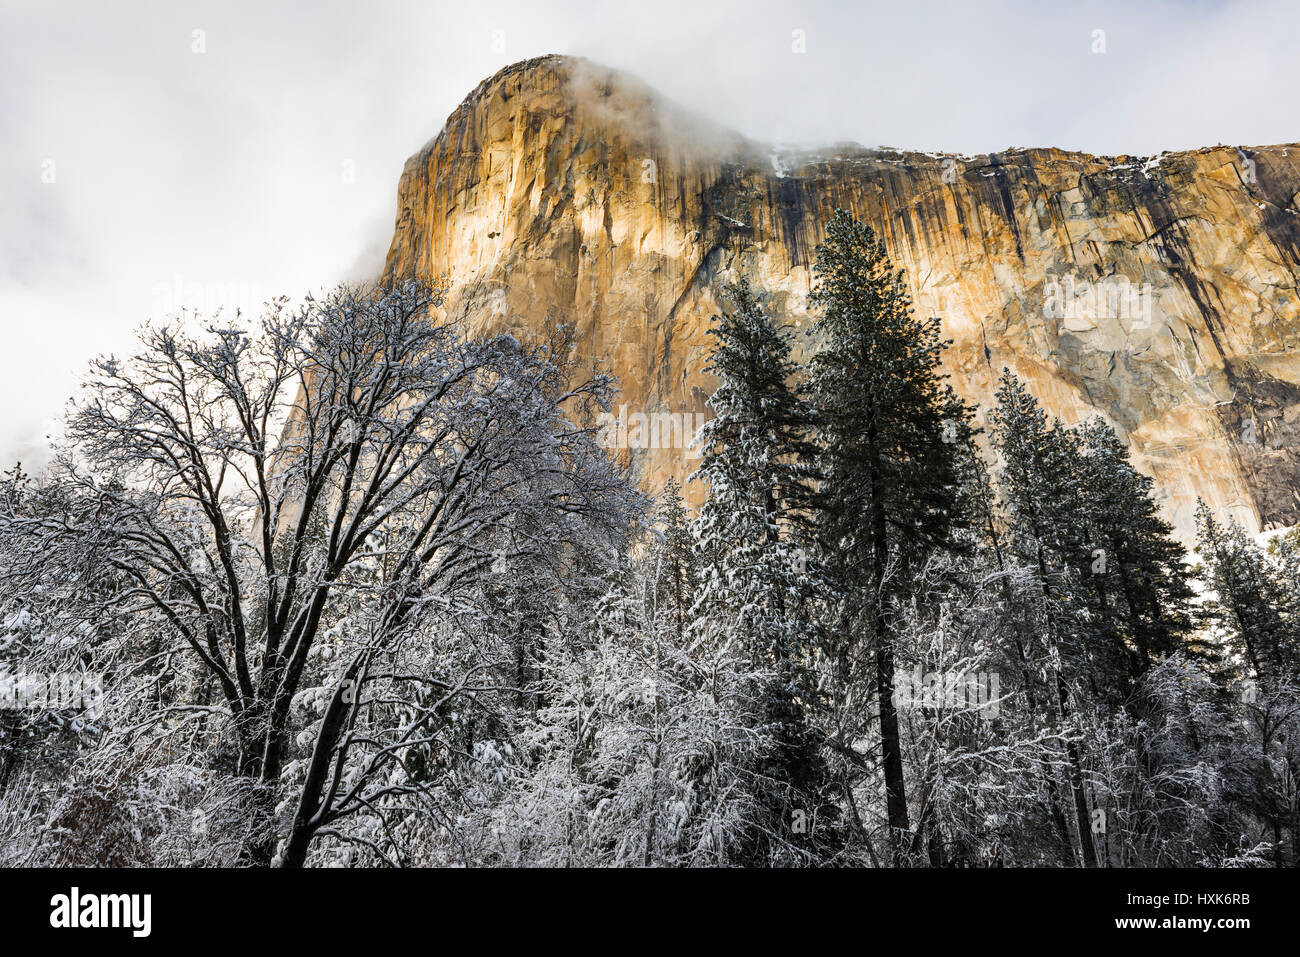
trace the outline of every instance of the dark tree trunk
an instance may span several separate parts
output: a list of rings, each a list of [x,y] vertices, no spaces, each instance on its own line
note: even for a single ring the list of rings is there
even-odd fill
[[[889,633],[885,610],[885,576],[888,551],[887,531],[883,484],[880,468],[873,455],[871,470],[872,498],[872,593],[871,597],[883,763],[891,850],[894,864],[900,864],[910,831],[897,711],[893,700],[895,671],[892,637]],[[868,434],[869,446],[874,450],[876,443],[874,424]]]
[[[3,795],[7,788],[13,772],[18,762],[18,758],[16,753],[0,753],[0,795]]]
[[[1092,838],[1091,823],[1083,784],[1081,763],[1076,745],[1072,739],[1067,744],[1070,784],[1073,795],[1084,867],[1095,868],[1098,862],[1095,846]],[[1056,678],[1057,690],[1060,709],[1063,720],[1068,717],[1067,691],[1064,679],[1058,668]]]

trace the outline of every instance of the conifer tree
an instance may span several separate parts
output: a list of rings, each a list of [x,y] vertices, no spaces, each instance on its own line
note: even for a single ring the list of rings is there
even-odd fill
[[[674,636],[679,647],[684,643],[689,610],[694,600],[697,574],[689,514],[683,502],[680,484],[671,477],[661,491],[656,521],[660,532],[654,550],[656,574],[654,578],[656,605],[661,612],[667,612]]]
[[[1077,457],[1061,427],[1048,427],[1046,415],[1021,381],[1005,368],[996,393],[997,405],[991,416],[993,442],[1002,466],[1000,483],[1008,515],[1008,541],[1013,553],[1034,572],[1039,590],[1043,651],[1050,674],[1047,701],[1052,716],[1063,724],[1071,719],[1070,678],[1079,676],[1088,652],[1086,643],[1079,643],[1070,612],[1076,606],[1069,559],[1082,553],[1077,525],[1069,516],[1076,511],[1079,491],[1073,480]],[[1078,747],[1072,738],[1067,744],[1069,783],[1083,864],[1092,868],[1097,863]]]
[[[993,439],[1004,466],[1000,484],[1008,512],[1009,539],[1017,557],[1035,570],[1041,592],[1043,633],[1055,694],[1053,703],[1062,721],[1083,710],[1105,717],[1125,708],[1142,720],[1151,696],[1138,693],[1146,674],[1173,656],[1210,662],[1214,650],[1192,636],[1188,607],[1192,594],[1182,548],[1172,537],[1172,527],[1160,517],[1152,492],[1153,482],[1130,465],[1127,449],[1110,426],[1098,419],[1069,430],[1058,421],[1050,425],[1036,400],[1009,370],[1003,370],[993,418]],[[1084,859],[1089,862],[1091,847],[1078,744],[1068,746],[1071,783]]]
[[[828,224],[825,242],[818,248],[812,304],[818,313],[814,327],[817,350],[811,360],[810,388],[821,443],[815,458],[818,485],[814,501],[818,537],[830,571],[846,597],[840,635],[832,654],[843,673],[857,654],[860,634],[874,659],[874,681],[878,706],[887,811],[895,859],[899,858],[909,821],[894,691],[894,641],[889,622],[890,601],[904,593],[907,577],[933,549],[953,547],[960,522],[958,446],[969,437],[968,409],[945,382],[939,367],[947,341],[941,337],[940,320],[915,318],[901,272],[895,270],[874,230],[840,209]]]
[[[723,633],[736,636],[744,645],[760,684],[753,694],[760,704],[767,748],[754,772],[769,819],[764,830],[784,829],[814,842],[811,821],[825,818],[819,798],[826,774],[807,714],[817,695],[811,669],[815,624],[812,608],[814,569],[810,569],[792,531],[794,504],[802,499],[800,452],[806,447],[807,409],[794,378],[791,335],[763,312],[747,280],[727,289],[731,311],[719,317],[711,334],[718,340],[708,368],[720,382],[710,401],[714,414],[701,433],[703,459],[697,475],[709,482],[710,491],[696,524],[702,554],[708,563],[696,612],[697,634],[715,643]]]
[[[1207,621],[1222,628],[1238,665],[1234,669],[1229,662],[1230,676],[1239,679],[1252,677],[1261,684],[1280,682],[1294,677],[1300,641],[1294,628],[1289,626],[1284,613],[1293,598],[1288,594],[1284,575],[1279,575],[1266,555],[1235,520],[1219,521],[1202,501],[1197,507],[1198,551],[1204,564],[1204,581],[1214,595],[1202,608]]]
[[[1081,507],[1086,551],[1079,564],[1095,598],[1093,621],[1105,628],[1114,648],[1108,657],[1112,671],[1101,680],[1121,700],[1126,700],[1138,681],[1156,664],[1178,651],[1207,654],[1207,649],[1187,642],[1190,623],[1187,607],[1192,595],[1182,546],[1172,537],[1173,527],[1161,518],[1152,494],[1153,480],[1137,471],[1129,462],[1127,449],[1111,427],[1097,418],[1078,429],[1080,467],[1074,473],[1081,493],[1076,500]]]
[[[790,328],[779,324],[765,314],[748,280],[743,278],[725,291],[732,309],[716,318],[716,326],[708,331],[717,341],[706,370],[718,378],[718,387],[709,401],[715,415],[701,431],[702,461],[698,474],[726,494],[737,494],[760,506],[768,520],[787,515],[803,494],[802,469],[798,457],[811,448],[808,441],[809,414],[802,386],[795,381],[798,368],[792,359],[793,339]],[[775,523],[769,531],[769,541],[779,537]]]
[[[1300,862],[1300,794],[1294,785],[1300,774],[1300,681],[1296,677],[1300,659],[1300,635],[1294,613],[1296,599],[1292,590],[1295,574],[1293,545],[1284,537],[1264,551],[1235,520],[1219,521],[1202,501],[1197,508],[1198,550],[1204,563],[1202,578],[1210,594],[1202,607],[1205,622],[1220,636],[1228,651],[1218,678],[1237,693],[1232,697],[1244,719],[1245,739],[1235,743],[1233,769],[1227,788],[1230,798],[1271,831],[1271,855],[1277,867],[1286,866],[1284,832],[1290,830],[1292,863]]]

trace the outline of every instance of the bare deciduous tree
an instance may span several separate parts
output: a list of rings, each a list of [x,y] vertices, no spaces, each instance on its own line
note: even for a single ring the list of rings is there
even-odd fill
[[[606,408],[607,379],[598,376],[572,386],[564,356],[548,345],[525,349],[510,336],[475,340],[433,317],[438,293],[414,283],[389,291],[346,287],[294,309],[277,300],[256,329],[239,322],[193,335],[182,322],[143,328],[141,353],[129,360],[100,358],[68,417],[68,443],[55,474],[80,504],[65,516],[12,519],[34,556],[82,563],[93,556],[125,582],[110,598],[142,627],[156,630],[163,663],[133,695],[138,733],[183,740],[197,730],[231,737],[236,775],[260,788],[268,821],[292,750],[309,756],[296,782],[282,862],[301,865],[313,835],[358,812],[425,786],[400,774],[406,754],[429,735],[449,701],[495,679],[476,670],[449,680],[399,669],[413,660],[403,649],[439,614],[450,619],[495,563],[540,557],[562,562],[566,543],[616,518],[626,487],[585,426],[592,404]],[[292,703],[312,680],[332,680],[320,718],[295,736]],[[269,863],[282,829],[262,825],[248,839],[247,861]],[[188,700],[171,686],[180,668],[195,668],[197,688],[215,687],[211,699]],[[367,731],[366,713],[395,703],[411,705],[377,737]],[[347,620],[346,636],[331,638],[333,666],[311,672],[328,631]]]

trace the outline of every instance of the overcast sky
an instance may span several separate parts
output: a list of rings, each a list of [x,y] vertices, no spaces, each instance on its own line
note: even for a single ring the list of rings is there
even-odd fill
[[[134,326],[182,305],[254,304],[275,293],[297,294],[376,271],[391,235],[399,170],[478,81],[510,62],[551,52],[579,54],[636,73],[671,97],[754,137],[787,143],[855,140],[864,144],[974,153],[1030,145],[1140,154],[1223,143],[1257,145],[1300,140],[1300,6],[1293,2],[899,3],[523,2],[188,2],[0,1],[0,469],[17,457],[39,464],[44,439],[92,353],[127,349]]]

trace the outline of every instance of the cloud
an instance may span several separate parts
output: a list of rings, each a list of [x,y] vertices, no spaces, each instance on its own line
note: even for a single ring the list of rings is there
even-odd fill
[[[1045,4],[661,2],[648,3],[250,2],[45,3],[16,0],[0,11],[0,412],[0,463],[38,447],[90,354],[128,348],[133,327],[193,294],[199,305],[314,289],[377,271],[391,232],[400,167],[481,79],[510,62],[549,52],[577,54],[633,73],[680,103],[752,137],[778,142],[840,141],[975,153],[1013,146],[1052,145],[1106,154],[1147,153],[1219,143],[1262,144],[1300,139],[1293,93],[1300,78],[1300,22],[1286,2]],[[1094,52],[1097,30],[1104,31],[1105,53]]]

